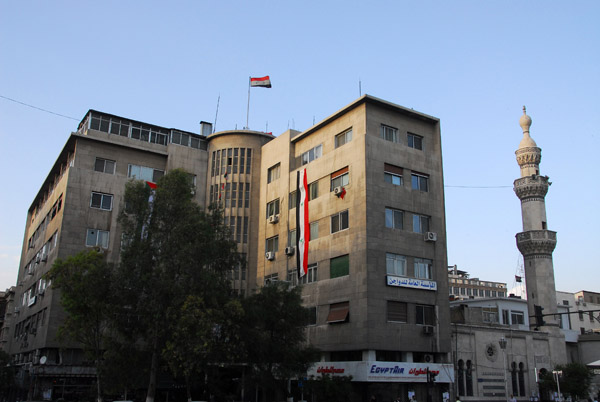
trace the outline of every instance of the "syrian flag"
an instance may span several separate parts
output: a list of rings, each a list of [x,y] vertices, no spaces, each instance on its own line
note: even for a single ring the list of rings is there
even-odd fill
[[[269,76],[266,76],[262,77],[251,77],[250,80],[250,86],[253,87],[258,87],[271,88],[271,83],[270,78]]]
[[[300,278],[307,274],[308,258],[308,252],[310,237],[308,198],[308,189],[306,169],[297,172],[297,188],[296,221],[297,225],[296,234],[296,253],[298,276]]]

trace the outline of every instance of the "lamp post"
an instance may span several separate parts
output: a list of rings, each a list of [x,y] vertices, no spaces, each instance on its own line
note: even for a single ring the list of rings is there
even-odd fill
[[[556,381],[557,385],[558,397],[558,401],[560,402],[562,399],[560,389],[559,376],[563,375],[562,370],[553,370],[552,373],[554,374]]]
[[[502,350],[503,356],[503,372],[504,376],[505,394],[506,401],[509,402],[508,391],[507,379],[506,372],[506,356],[505,349],[506,351],[507,342],[503,335],[499,341],[499,345]]]

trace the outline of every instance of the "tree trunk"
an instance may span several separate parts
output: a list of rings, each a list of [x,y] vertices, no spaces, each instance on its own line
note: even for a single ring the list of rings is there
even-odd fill
[[[101,390],[100,375],[98,368],[98,367],[96,368],[97,372],[97,402],[103,402],[103,399]]]
[[[190,402],[192,401],[191,392],[190,386],[189,375],[186,375],[185,377],[186,389],[187,397],[187,401]]]
[[[152,355],[150,374],[150,379],[147,394],[146,402],[154,402],[155,396],[156,386],[156,382],[158,367],[158,346],[157,348],[158,341],[158,337],[155,337],[153,346]]]

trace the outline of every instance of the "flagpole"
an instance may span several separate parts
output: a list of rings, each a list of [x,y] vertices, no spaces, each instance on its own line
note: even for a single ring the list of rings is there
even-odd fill
[[[250,97],[251,81],[251,77],[249,77],[248,94],[247,114],[247,120],[246,127],[247,131],[249,129],[248,124],[249,126],[249,111]]]

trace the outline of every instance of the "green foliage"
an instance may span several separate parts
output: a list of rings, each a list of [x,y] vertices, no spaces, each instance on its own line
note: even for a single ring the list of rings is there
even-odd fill
[[[0,397],[8,397],[8,393],[10,389],[14,384],[15,376],[15,371],[13,367],[14,366],[10,366],[10,355],[4,351],[0,349]]]
[[[351,381],[353,376],[331,376],[327,374],[316,377],[311,377],[306,383],[306,391],[310,393],[320,401],[341,402],[345,402],[351,400],[352,388]]]
[[[553,369],[556,371],[562,371],[562,375],[559,377],[561,394],[569,395],[574,399],[582,399],[587,398],[590,384],[593,375],[592,370],[583,364],[577,363],[570,363],[565,365],[558,365]],[[557,391],[557,385],[553,373],[550,371],[540,377],[540,388],[546,391],[552,392]]]
[[[214,345],[207,335],[212,325],[211,320],[218,320],[218,309],[229,302],[230,286],[224,274],[239,263],[239,256],[227,228],[223,226],[221,211],[212,209],[205,213],[193,200],[190,177],[186,172],[177,169],[169,172],[158,181],[156,190],[152,191],[145,182],[131,181],[126,185],[125,200],[126,208],[118,218],[126,241],[122,249],[117,278],[119,306],[117,326],[124,337],[132,340],[143,339],[142,346],[153,355],[151,367],[149,394],[151,394],[158,365],[158,356],[163,353],[175,360],[170,364],[174,372],[186,375],[195,371],[213,352],[208,349]],[[200,331],[199,345],[192,344],[195,330]],[[202,319],[202,323],[192,323],[194,318]],[[198,358],[202,359],[202,363],[191,361]]]
[[[301,287],[290,288],[284,283],[275,283],[264,287],[257,293],[244,300],[245,319],[243,329],[243,336],[248,363],[252,366],[254,376],[266,390],[284,389],[286,380],[298,376],[302,376],[313,362],[318,359],[318,351],[310,346],[306,346],[305,329],[309,319],[309,310],[303,307],[301,301]]]
[[[47,275],[52,281],[53,288],[60,290],[60,301],[63,308],[68,314],[59,330],[59,335],[78,342],[81,344],[88,358],[95,363],[97,375],[97,398],[101,401],[101,364],[105,347],[104,343],[112,310],[111,301],[112,270],[101,252],[93,249],[88,251],[84,251],[64,259],[57,259]]]

